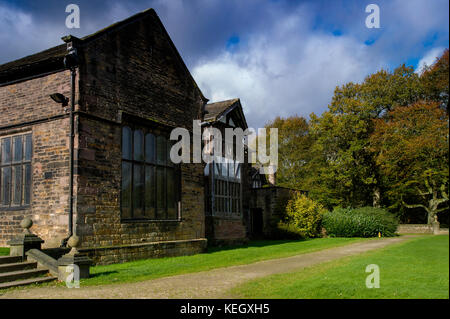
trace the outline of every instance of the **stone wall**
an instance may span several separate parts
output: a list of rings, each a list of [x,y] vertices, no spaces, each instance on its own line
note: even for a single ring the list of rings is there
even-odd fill
[[[286,188],[274,186],[269,186],[253,189],[251,191],[252,197],[251,195],[250,207],[262,209],[263,215],[263,233],[265,237],[270,237],[274,226],[279,219],[280,211],[279,211],[291,196],[294,190]],[[251,213],[249,217],[251,218]],[[248,222],[251,224],[251,221]]]
[[[206,216],[206,236],[208,239],[208,244],[213,245],[221,246],[222,245],[229,245],[240,244],[244,243],[248,241],[246,234],[246,229],[242,217],[236,218],[231,218],[216,216]]]
[[[181,164],[181,197],[182,217],[181,221],[122,221],[120,207],[121,155],[120,143],[121,139],[121,126],[80,116],[78,133],[79,141],[78,157],[76,162],[77,194],[76,223],[76,232],[80,236],[83,247],[111,246],[129,244],[136,244],[144,242],[183,240],[198,238],[204,238],[204,225],[203,172],[201,164]]]
[[[432,234],[433,230],[431,225],[423,224],[400,224],[397,229],[397,233],[401,234],[410,233],[417,233]]]
[[[0,87],[0,138],[13,134],[31,133],[33,147],[32,164],[32,184],[31,205],[18,209],[0,207],[0,246],[6,246],[7,241],[22,231],[19,225],[21,220],[26,216],[30,216],[34,222],[32,231],[45,240],[44,246],[50,247],[59,245],[62,238],[67,237],[68,207],[68,194],[69,138],[67,110],[51,99],[49,95],[58,92],[70,97],[70,73],[65,71],[14,84]]]
[[[85,253],[93,260],[94,264],[101,265],[117,263],[149,258],[149,257],[156,258],[190,255],[204,252],[207,245],[206,239],[195,239],[191,240],[182,240],[168,241],[141,243],[139,244],[123,245],[111,247],[84,248],[79,249],[80,252]]]

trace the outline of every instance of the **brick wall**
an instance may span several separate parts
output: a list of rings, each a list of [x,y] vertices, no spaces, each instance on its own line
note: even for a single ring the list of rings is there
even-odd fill
[[[49,97],[50,94],[58,92],[70,97],[70,72],[60,72],[54,74],[6,86],[0,87],[0,137],[12,134],[31,133],[33,146],[32,167],[32,186],[31,205],[24,209],[18,210],[4,209],[0,208],[0,246],[6,246],[7,241],[21,232],[20,221],[26,216],[30,216],[34,220],[34,225],[31,230],[46,240],[44,245],[49,247],[59,245],[61,239],[67,236],[68,206],[68,179],[69,137],[67,111]],[[56,117],[49,121],[48,117]]]

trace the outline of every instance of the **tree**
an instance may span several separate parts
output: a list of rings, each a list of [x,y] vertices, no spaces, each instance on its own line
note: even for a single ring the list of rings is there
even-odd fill
[[[435,63],[428,67],[424,70],[421,76],[421,81],[424,88],[424,99],[428,101],[435,101],[439,102],[441,107],[449,112],[449,51],[450,50],[446,49],[441,56],[437,59]]]
[[[446,209],[441,205],[448,201],[448,161],[449,148],[448,119],[446,112],[440,108],[438,102],[420,102],[404,107],[398,107],[388,112],[385,118],[374,120],[375,129],[371,137],[371,148],[376,154],[376,162],[389,181],[390,188],[388,191],[393,207],[403,205],[408,208],[422,208],[426,211],[428,223],[432,222],[437,213]],[[405,197],[415,200],[414,204],[405,202]]]
[[[382,70],[367,77],[361,84],[347,83],[341,87],[337,87],[327,112],[324,112],[320,118],[312,114],[311,119],[311,131],[316,142],[312,151],[315,155],[313,180],[310,184],[312,187],[311,196],[316,199],[321,196],[321,202],[329,207],[338,205],[355,207],[372,205],[377,206],[381,205],[383,188],[383,179],[376,164],[374,152],[370,148],[370,136],[374,129],[373,119],[382,118],[386,113],[399,106],[405,106],[419,100],[423,93],[419,77],[415,72],[413,68],[402,65],[392,72]]]
[[[309,160],[309,150],[313,142],[309,133],[309,124],[305,118],[297,116],[292,116],[287,118],[282,118],[278,117],[266,125],[266,128],[278,128],[278,148],[279,160],[277,172],[277,185],[298,189],[304,188],[304,183],[307,172],[305,169],[305,165]]]

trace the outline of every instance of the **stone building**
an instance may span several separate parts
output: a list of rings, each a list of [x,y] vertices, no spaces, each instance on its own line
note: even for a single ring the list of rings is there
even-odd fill
[[[81,247],[98,263],[111,263],[143,258],[197,253],[203,251],[208,241],[217,243],[244,242],[250,234],[249,219],[253,182],[249,164],[235,162],[213,168],[202,164],[173,164],[168,156],[172,142],[168,137],[173,128],[181,127],[193,132],[193,120],[201,120],[205,127],[248,127],[239,99],[209,104],[195,82],[154,10],[149,9],[81,39],[73,36],[63,37],[64,44],[0,66],[0,246],[6,246],[7,242],[21,231],[18,224],[26,215],[34,221],[33,232],[45,240],[45,247],[57,247],[65,243],[73,232],[81,238]]]

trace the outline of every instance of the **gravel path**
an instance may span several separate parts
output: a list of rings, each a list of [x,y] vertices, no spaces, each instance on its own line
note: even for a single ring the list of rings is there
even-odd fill
[[[232,298],[233,296],[226,294],[230,289],[237,285],[250,280],[274,274],[290,272],[325,262],[348,256],[356,255],[368,251],[381,248],[392,244],[402,242],[416,236],[403,236],[400,237],[377,239],[319,251],[285,258],[264,261],[251,264],[221,268],[203,272],[180,275],[139,282],[85,287],[69,289],[65,287],[54,286],[30,288],[8,291],[4,293],[0,292],[0,298],[73,298],[77,299],[96,298],[186,298]]]

